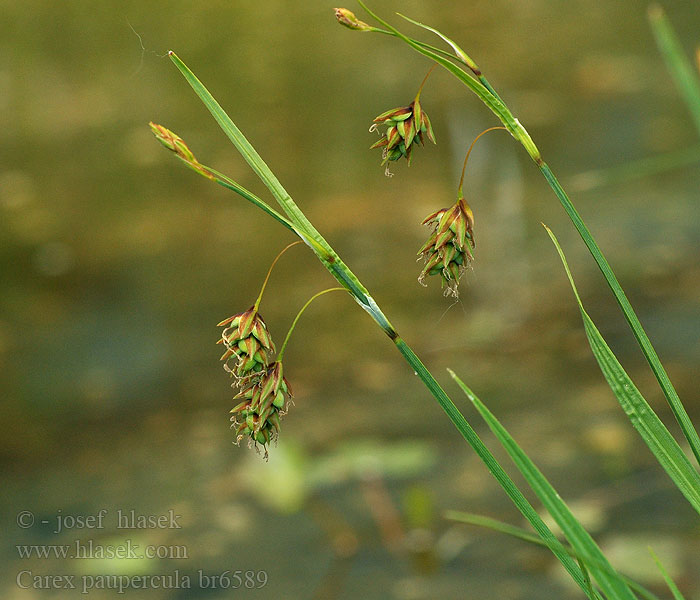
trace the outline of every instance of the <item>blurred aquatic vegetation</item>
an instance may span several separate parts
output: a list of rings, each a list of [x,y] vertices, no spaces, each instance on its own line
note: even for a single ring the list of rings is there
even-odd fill
[[[246,491],[269,509],[287,515],[303,511],[311,517],[325,534],[333,558],[313,597],[326,598],[341,594],[352,561],[367,541],[352,517],[336,508],[326,499],[328,490],[341,487],[352,489],[357,498],[350,498],[349,503],[359,503],[371,517],[385,549],[399,561],[409,561],[413,573],[426,575],[435,571],[438,565],[454,555],[454,541],[449,545],[450,553],[445,555],[439,544],[444,537],[435,529],[436,518],[431,491],[414,483],[404,493],[401,501],[397,501],[387,485],[392,482],[392,489],[404,482],[420,481],[435,465],[438,459],[437,451],[431,443],[416,441],[391,443],[378,439],[366,438],[338,444],[332,451],[311,456],[290,439],[279,443],[265,463],[251,457],[237,470],[236,479],[242,483]]]
[[[247,484],[248,490],[267,506],[282,512],[294,512],[300,510],[308,498],[320,490],[373,477],[385,479],[410,479],[419,477],[427,472],[436,464],[438,457],[436,449],[427,442],[411,441],[390,443],[376,439],[357,439],[350,442],[337,444],[333,450],[311,457],[291,440],[280,442],[266,464],[251,457],[241,469],[241,477]],[[263,478],[267,485],[258,485]]]

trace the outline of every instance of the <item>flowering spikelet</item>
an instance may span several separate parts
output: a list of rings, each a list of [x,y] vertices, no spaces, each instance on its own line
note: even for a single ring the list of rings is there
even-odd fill
[[[246,311],[232,316],[220,322],[217,326],[223,326],[222,337],[217,343],[221,343],[227,348],[220,360],[225,361],[225,369],[232,374],[239,380],[260,373],[268,363],[269,357],[274,353],[275,348],[263,319],[253,306]],[[235,357],[235,363],[232,368],[229,364],[229,360]]]
[[[212,173],[196,159],[194,155],[182,138],[170,130],[161,125],[151,122],[148,124],[156,138],[164,147],[173,152],[190,168],[209,179],[215,179],[214,173]]]
[[[241,391],[234,397],[242,401],[231,410],[232,427],[235,427],[237,436],[236,442],[239,443],[245,437],[249,437],[250,441],[265,446],[278,438],[280,426],[280,416],[284,414],[292,395],[291,388],[283,374],[282,362],[277,361],[266,366],[263,372],[255,376],[250,376],[241,382]]]
[[[382,148],[382,167],[391,161],[396,161],[403,157],[407,160],[410,166],[414,143],[419,142],[424,146],[424,135],[435,144],[435,140],[429,117],[423,110],[417,97],[410,105],[386,111],[375,118],[369,131],[375,131],[382,126],[386,126],[386,130],[379,141],[372,145],[369,149]]]
[[[345,8],[334,8],[336,19],[342,25],[350,29],[362,31],[372,31],[374,28],[357,18],[353,12]]]
[[[445,294],[457,297],[459,280],[466,268],[473,259],[472,251],[475,246],[473,231],[474,218],[471,209],[462,196],[451,208],[442,209],[428,216],[422,223],[433,228],[433,232],[417,254],[425,259],[424,267],[419,277],[419,281],[422,285],[426,285],[424,281],[427,275],[440,275]]]

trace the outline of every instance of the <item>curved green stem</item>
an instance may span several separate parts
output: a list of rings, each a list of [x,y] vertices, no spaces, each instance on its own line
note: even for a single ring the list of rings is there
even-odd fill
[[[281,362],[290,337],[295,328],[298,321],[309,305],[317,298],[328,293],[335,291],[349,291],[343,287],[336,287],[334,288],[329,288],[315,294],[306,302],[298,312],[291,325],[287,333],[277,357],[277,361]]]
[[[353,296],[363,309],[369,313],[388,335],[395,333],[393,327],[356,276],[350,270],[310,222],[251,144],[207,89],[174,52],[170,51],[169,55],[171,59],[222,129],[249,165],[268,188],[288,217],[291,227],[311,248],[324,265],[331,273]],[[271,209],[261,200],[262,208],[267,207],[268,215]],[[240,190],[233,188],[239,194]]]
[[[454,60],[468,66],[464,61],[464,60],[446,51],[429,44],[412,38],[415,43],[426,49],[434,52],[442,56],[447,59]],[[371,31],[394,37],[398,37],[397,34],[391,31],[375,27],[372,27]]]

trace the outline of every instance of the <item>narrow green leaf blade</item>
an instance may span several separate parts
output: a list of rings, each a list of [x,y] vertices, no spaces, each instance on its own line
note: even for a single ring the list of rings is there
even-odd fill
[[[654,552],[650,546],[649,551],[659,570],[666,583],[673,595],[675,600],[686,600],[670,576],[657,556]]]
[[[676,441],[631,380],[603,338],[583,306],[563,251],[552,231],[545,227],[560,256],[583,318],[584,326],[591,348],[604,375],[615,396],[632,423],[664,469],[696,511],[700,512],[700,476]]]
[[[603,592],[612,599],[635,600],[635,596],[622,576],[614,569],[593,539],[578,521],[553,487],[502,425],[478,398],[451,370],[449,373],[474,405],[484,420],[512,459],[523,476],[543,504],[558,524],[574,550],[575,554],[583,560]]]
[[[431,32],[439,37],[452,48],[457,59],[464,64],[476,75],[479,80],[494,96],[500,100],[500,98],[495,90],[481,72],[480,68],[476,64],[466,53],[466,52],[453,41],[438,30],[434,28],[414,20],[400,13],[396,13],[401,17],[415,25]]]
[[[655,4],[649,7],[649,19],[655,39],[673,79],[693,119],[699,134],[700,132],[700,79],[691,62],[686,55],[678,38],[670,22],[661,6]]]
[[[312,249],[329,272],[352,294],[355,299],[372,317],[388,335],[396,337],[393,327],[364,286],[310,222],[296,204],[264,161],[208,90],[174,52],[170,51],[169,56],[200,99],[249,165],[271,192],[286,214],[300,236]],[[240,194],[239,189],[230,188]]]
[[[547,547],[549,544],[537,536],[520,527],[515,526],[496,519],[468,512],[452,510],[445,511],[445,518],[462,523],[480,526],[508,535],[536,545]],[[564,550],[564,546],[557,540],[557,544]]]
[[[457,57],[461,59],[467,67],[468,66],[476,75],[480,74],[480,70],[474,61],[452,40],[434,28],[414,20],[400,13],[396,13],[402,18],[417,26],[427,30],[437,35],[451,47],[455,53]]]
[[[176,54],[170,50],[169,55],[171,59],[230,140],[253,170],[268,188],[295,226],[320,243],[322,239],[320,235],[293,201],[280,182],[247,139],[203,84]]]
[[[644,158],[609,167],[582,172],[574,176],[571,181],[571,188],[578,191],[586,191],[623,182],[644,178],[700,163],[700,144]]]

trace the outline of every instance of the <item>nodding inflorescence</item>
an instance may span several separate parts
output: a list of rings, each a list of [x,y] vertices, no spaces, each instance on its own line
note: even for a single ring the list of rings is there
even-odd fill
[[[224,328],[218,342],[227,348],[221,357],[225,369],[235,380],[232,386],[239,389],[233,400],[239,401],[230,412],[232,425],[236,433],[236,445],[247,437],[250,445],[263,445],[264,457],[268,457],[267,445],[278,439],[280,431],[280,419],[287,411],[293,396],[290,384],[284,376],[282,359],[291,336],[302,314],[315,299],[332,291],[348,291],[340,287],[326,289],[313,295],[298,312],[289,329],[276,359],[271,360],[275,347],[264,321],[259,313],[258,308],[275,264],[290,247],[303,243],[298,241],[284,248],[276,257],[269,269],[255,304],[247,310],[222,321],[217,325]]]
[[[432,233],[417,254],[424,259],[425,264],[418,278],[419,283],[425,286],[425,277],[432,275],[440,275],[443,290],[446,296],[458,297],[458,286],[463,273],[474,259],[473,253],[475,242],[473,230],[474,218],[472,210],[464,197],[463,190],[466,167],[470,154],[477,140],[486,133],[498,129],[506,130],[505,127],[498,126],[486,129],[475,138],[465,156],[458,191],[456,203],[450,207],[441,209],[429,215],[421,223],[432,228]]]
[[[233,398],[242,400],[231,412],[232,427],[236,429],[236,444],[248,436],[250,443],[259,444],[265,447],[279,436],[280,417],[286,410],[288,401],[291,397],[291,389],[282,374],[282,362],[268,362],[276,350],[263,319],[254,307],[222,321],[218,325],[224,327],[221,338],[217,343],[221,343],[227,348],[221,358],[224,362],[224,367],[235,379],[233,386],[238,388],[240,392]]]
[[[246,311],[232,316],[220,322],[218,326],[224,327],[221,338],[217,343],[223,344],[227,348],[221,358],[224,363],[224,369],[240,380],[262,371],[267,364],[270,356],[276,351],[265,322],[254,306]],[[233,365],[229,364],[235,359]]]
[[[291,387],[283,375],[283,367],[281,361],[276,361],[265,367],[262,371],[253,373],[239,381],[239,392],[234,398],[242,401],[231,410],[232,427],[235,427],[238,443],[245,437],[249,437],[252,442],[261,444],[266,448],[268,444],[278,438],[280,427],[280,417],[285,414],[292,397]]]
[[[267,459],[267,444],[278,439],[280,427],[280,418],[286,411],[292,395],[290,387],[282,374],[282,350],[276,361],[270,361],[276,349],[266,324],[258,310],[261,301],[272,271],[277,262],[288,249],[302,243],[298,241],[286,246],[274,259],[265,278],[255,304],[246,311],[234,315],[217,324],[224,328],[218,342],[227,348],[221,357],[225,369],[235,380],[232,386],[239,390],[234,399],[242,400],[231,411],[231,421],[236,430],[236,444],[247,436],[250,444],[262,444]]]
[[[432,67],[422,82],[414,100],[407,106],[391,109],[377,116],[373,121],[370,131],[379,131],[381,126],[386,128],[379,141],[373,144],[369,149],[382,148],[382,166],[386,166],[385,175],[392,176],[387,167],[389,162],[405,158],[410,166],[414,146],[418,143],[424,146],[424,136],[435,144],[435,138],[430,120],[420,103],[420,95],[423,87],[434,67]]]
[[[434,132],[428,116],[422,108],[418,99],[405,107],[401,107],[389,110],[376,117],[370,130],[378,131],[380,126],[387,126],[380,140],[373,144],[369,149],[382,148],[382,166],[386,166],[388,162],[405,158],[410,166],[412,158],[412,152],[416,141],[424,146],[424,135],[435,144]]]
[[[473,231],[474,220],[472,210],[462,196],[452,207],[440,209],[424,219],[422,223],[432,228],[432,233],[418,253],[424,259],[425,263],[418,280],[424,286],[426,277],[432,275],[440,275],[445,295],[458,297],[458,285],[462,275],[473,259],[472,252],[475,246]]]

